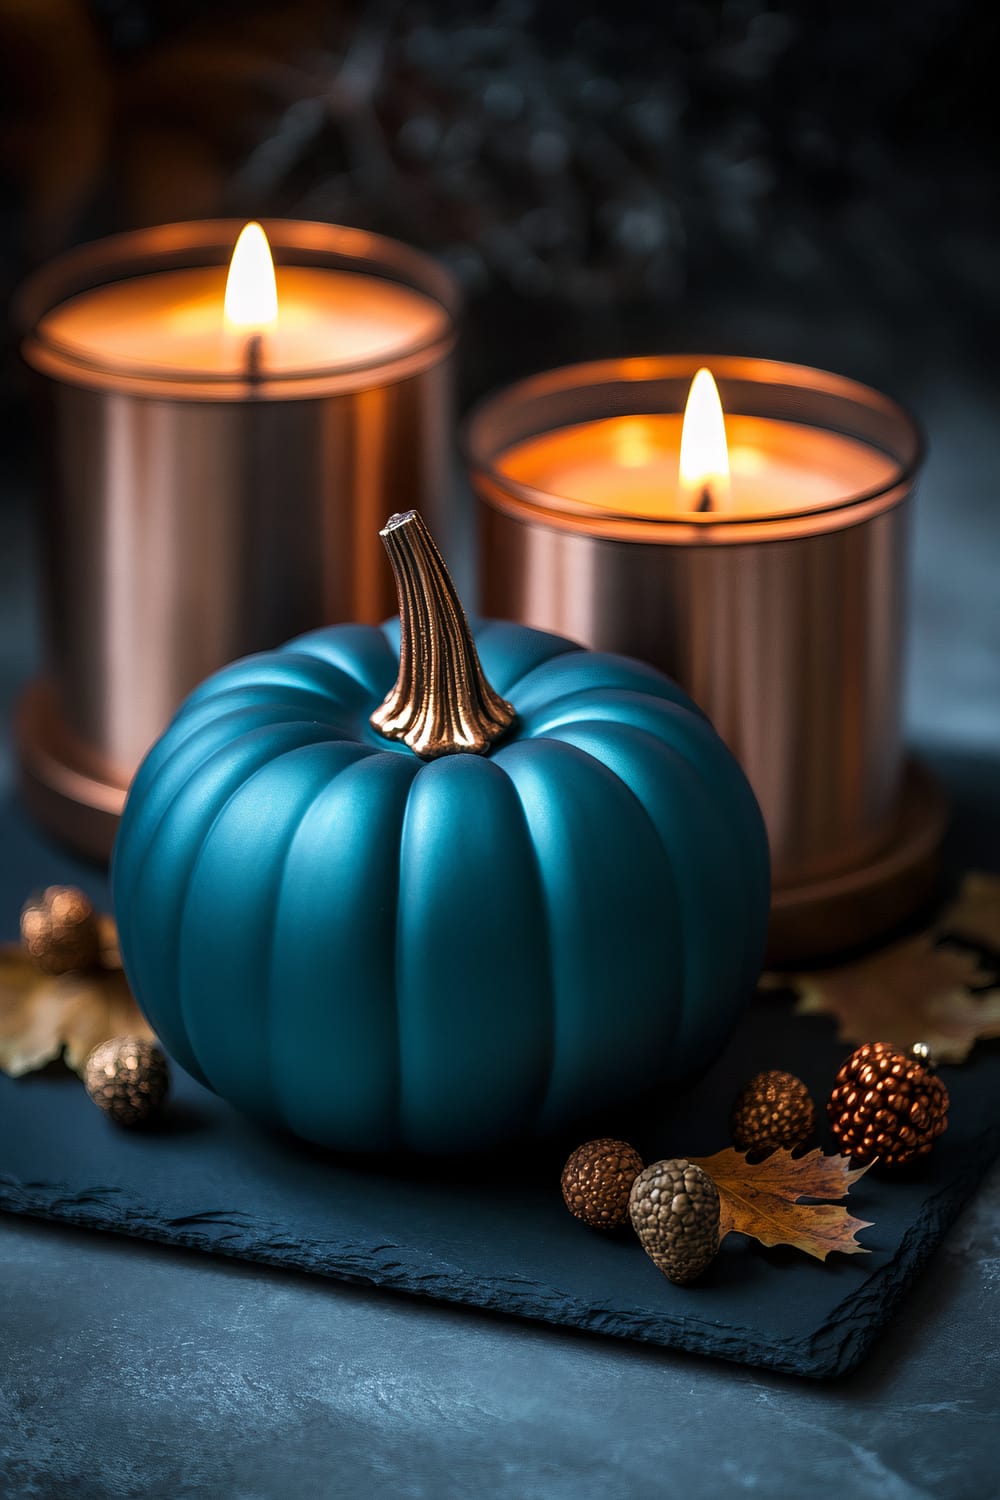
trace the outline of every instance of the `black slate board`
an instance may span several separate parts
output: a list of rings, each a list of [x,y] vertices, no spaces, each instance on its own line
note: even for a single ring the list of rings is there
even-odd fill
[[[0,1208],[365,1283],[814,1377],[833,1377],[856,1366],[894,1312],[903,1293],[999,1149],[1000,1048],[992,1047],[943,1074],[952,1095],[951,1126],[919,1173],[891,1178],[870,1173],[850,1193],[854,1216],[875,1222],[859,1236],[872,1253],[817,1262],[789,1249],[766,1250],[740,1236],[729,1236],[709,1273],[694,1288],[676,1289],[656,1272],[631,1235],[599,1237],[569,1217],[557,1187],[563,1149],[535,1152],[529,1173],[520,1161],[412,1168],[390,1163],[346,1162],[258,1129],[176,1069],[172,1112],[155,1134],[119,1132],[90,1104],[76,1079],[50,1073],[15,1081],[0,1077]],[[732,1094],[758,1067],[777,1066],[797,1072],[822,1099],[845,1052],[826,1019],[793,1017],[787,1000],[759,999],[721,1060],[683,1102],[631,1132],[648,1161],[664,1155],[706,1155],[725,1145],[726,1118]]]

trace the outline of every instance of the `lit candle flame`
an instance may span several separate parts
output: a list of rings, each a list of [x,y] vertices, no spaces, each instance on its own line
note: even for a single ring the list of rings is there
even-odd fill
[[[277,324],[278,306],[274,266],[266,234],[259,223],[249,222],[241,231],[232,255],[226,285],[224,304],[224,318],[227,329],[260,332]]]
[[[724,414],[715,380],[707,368],[700,368],[692,381],[685,409],[681,435],[678,482],[681,509],[694,511],[727,511],[731,509],[730,471]]]

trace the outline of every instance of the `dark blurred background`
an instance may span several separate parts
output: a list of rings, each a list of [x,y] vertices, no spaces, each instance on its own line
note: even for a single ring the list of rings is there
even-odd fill
[[[739,0],[652,5],[636,0],[160,0],[0,0],[0,171],[3,180],[2,275],[6,294],[26,270],[62,247],[120,228],[219,214],[303,216],[369,226],[436,251],[458,271],[471,297],[468,379],[471,388],[574,353],[676,347],[692,339],[764,354],[801,354],[865,373],[901,348],[919,359],[931,340],[941,354],[964,348],[990,365],[989,330],[1000,305],[996,259],[997,9],[955,0],[843,0],[837,5]]]
[[[212,214],[305,216],[371,227],[433,250],[459,273],[470,299],[460,374],[463,403],[507,378],[571,358],[622,352],[724,350],[819,363],[879,384],[915,407],[932,437],[927,533],[916,557],[924,656],[942,650],[933,624],[989,581],[975,570],[996,565],[997,376],[994,349],[1000,314],[996,192],[998,9],[964,0],[845,0],[836,5],[785,0],[686,0],[654,6],[639,0],[73,0],[0,0],[0,288],[6,300],[24,273],[61,248],[117,229]],[[0,365],[5,461],[15,467],[25,425],[16,339],[8,319]],[[962,703],[994,702],[978,730],[997,728],[997,661],[971,647],[946,675],[963,677]],[[942,722],[941,686],[926,704],[916,682],[913,711],[931,727]],[[972,635],[1000,632],[977,608]]]

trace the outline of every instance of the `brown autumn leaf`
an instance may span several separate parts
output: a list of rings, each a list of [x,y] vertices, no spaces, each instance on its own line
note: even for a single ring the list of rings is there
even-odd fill
[[[748,1162],[746,1155],[729,1147],[708,1158],[689,1158],[715,1181],[721,1200],[720,1242],[731,1231],[749,1235],[765,1246],[790,1245],[822,1261],[833,1251],[849,1254],[870,1253],[854,1239],[857,1232],[872,1224],[852,1217],[843,1206],[829,1202],[800,1203],[801,1199],[842,1199],[869,1167],[851,1168],[849,1159],[838,1155],[825,1156],[819,1148],[798,1158],[782,1147],[758,1163]]]
[[[964,877],[956,898],[946,909],[935,925],[940,933],[956,937],[976,945],[1000,951],[1000,875],[978,872],[971,872]]]
[[[53,977],[42,973],[16,944],[0,946],[0,1069],[15,1077],[34,1071],[63,1055],[69,1068],[81,1075],[88,1055],[95,1046],[111,1037],[124,1034],[156,1039],[133,998],[120,968],[108,968],[86,973],[74,973]]]
[[[901,941],[865,958],[820,973],[791,975],[788,982],[798,995],[798,1014],[826,1014],[838,1019],[838,1039],[853,1046],[869,1040],[885,1041],[907,1051],[916,1041],[925,1041],[937,1063],[963,1062],[976,1040],[1000,1036],[1000,991],[971,994],[969,987],[990,984],[996,976],[982,968],[978,956],[959,948],[935,945],[934,935],[929,933]]]

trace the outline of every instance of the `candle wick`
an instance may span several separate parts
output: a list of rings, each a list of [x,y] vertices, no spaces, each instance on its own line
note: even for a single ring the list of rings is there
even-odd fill
[[[244,353],[244,371],[247,382],[251,384],[258,384],[262,379],[263,336],[258,332],[249,336],[246,343]]]
[[[714,508],[712,492],[710,486],[706,483],[702,488],[697,504],[695,508],[696,513],[710,513]]]

